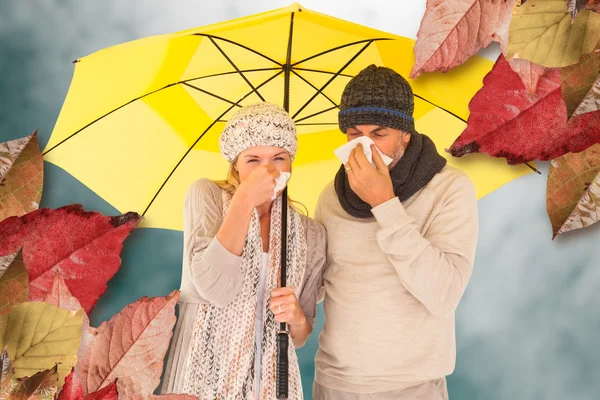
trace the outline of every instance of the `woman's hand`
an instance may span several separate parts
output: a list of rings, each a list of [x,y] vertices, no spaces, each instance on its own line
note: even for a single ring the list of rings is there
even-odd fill
[[[293,288],[289,287],[280,287],[275,289],[271,293],[270,309],[275,315],[275,320],[280,323],[284,322],[288,324],[291,329],[305,325],[307,321],[304,313],[297,299]]]
[[[281,173],[271,164],[267,165],[262,165],[256,168],[240,185],[236,192],[236,195],[242,196],[246,202],[254,208],[270,200],[273,196],[276,184],[275,180]]]

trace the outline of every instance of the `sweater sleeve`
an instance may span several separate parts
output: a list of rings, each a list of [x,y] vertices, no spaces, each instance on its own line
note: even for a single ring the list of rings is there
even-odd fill
[[[449,315],[456,310],[471,275],[474,261],[478,227],[477,204],[474,186],[467,176],[460,176],[450,185],[440,208],[423,236],[414,221],[406,211],[397,197],[371,209],[380,226],[377,236],[378,244],[395,268],[401,281],[410,293],[417,299],[433,314],[439,316]]]
[[[324,192],[322,192],[319,198],[315,209],[314,216],[314,220],[323,227],[324,234],[325,236],[324,241],[327,242],[327,234],[325,222],[323,218],[322,211],[321,212],[323,198],[324,196]],[[317,291],[317,297],[316,302],[319,303],[323,301],[325,296],[325,292],[324,283],[323,279],[320,280],[321,284]],[[325,246],[325,251],[323,254],[325,258],[323,261],[324,265],[323,266],[323,274],[326,269],[328,261],[327,254],[327,249]]]
[[[324,227],[316,221],[307,219],[307,245],[308,249],[306,269],[304,283],[298,301],[309,323],[313,328],[316,320],[316,307],[320,292],[323,286],[323,273],[325,265],[326,255],[326,235]]]
[[[241,288],[243,278],[241,272],[241,257],[234,255],[224,248],[215,236],[222,223],[222,201],[220,197],[220,188],[213,182],[207,179],[199,179],[189,189],[186,196],[184,208],[184,224],[185,256],[188,260],[193,285],[201,298],[210,303],[219,307],[224,307],[234,298]]]

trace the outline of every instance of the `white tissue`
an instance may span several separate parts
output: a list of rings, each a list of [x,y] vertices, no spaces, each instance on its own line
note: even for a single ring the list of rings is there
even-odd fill
[[[280,172],[280,175],[275,179],[276,183],[276,185],[274,189],[274,194],[271,200],[275,200],[278,191],[282,190],[286,185],[287,181],[290,177],[292,173],[286,172]]]
[[[374,166],[376,166],[372,158],[371,145],[374,144],[373,140],[366,136],[361,136],[345,144],[334,150],[334,154],[341,160],[343,164],[347,163],[349,156],[352,150],[356,147],[358,143],[362,144],[365,155],[369,162]],[[384,154],[378,149],[377,150],[382,158],[386,166],[390,164],[393,160],[389,157]]]

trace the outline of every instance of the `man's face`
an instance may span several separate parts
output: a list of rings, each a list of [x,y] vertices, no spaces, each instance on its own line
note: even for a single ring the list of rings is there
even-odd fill
[[[390,169],[394,167],[403,155],[410,140],[410,134],[397,129],[390,128],[376,125],[357,125],[359,126],[348,128],[346,131],[347,140],[350,141],[362,136],[367,136],[372,140],[380,151],[393,160],[389,167]]]

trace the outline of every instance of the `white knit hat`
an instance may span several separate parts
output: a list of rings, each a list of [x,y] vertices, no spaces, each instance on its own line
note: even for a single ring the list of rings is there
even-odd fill
[[[279,147],[288,151],[293,162],[297,149],[298,143],[295,125],[288,113],[282,108],[273,104],[262,102],[240,108],[238,112],[231,117],[225,127],[219,139],[221,154],[231,163],[243,150],[258,146],[272,146]]]

